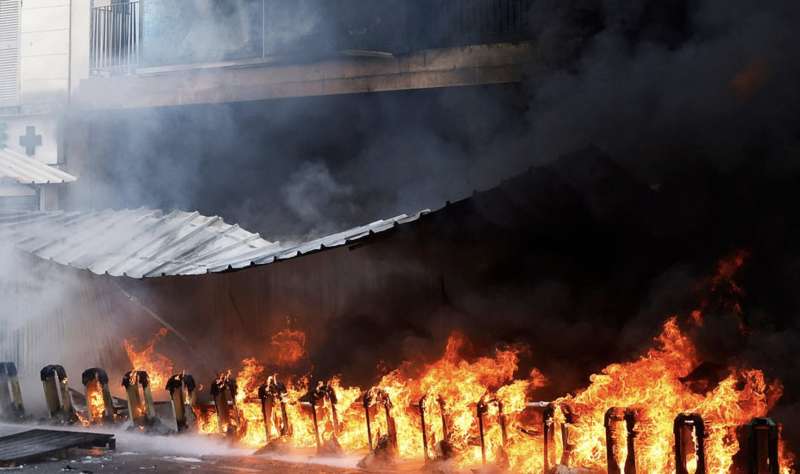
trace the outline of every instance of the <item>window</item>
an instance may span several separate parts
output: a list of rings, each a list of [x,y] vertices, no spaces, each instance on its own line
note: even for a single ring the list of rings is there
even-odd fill
[[[18,105],[19,97],[19,60],[20,0],[0,0],[0,106],[7,106]]]

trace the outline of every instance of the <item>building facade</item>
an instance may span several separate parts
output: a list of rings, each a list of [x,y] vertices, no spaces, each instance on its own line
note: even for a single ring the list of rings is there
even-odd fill
[[[88,32],[88,16],[89,0],[1,0],[0,5],[0,171],[0,209],[47,209],[58,208],[62,185],[75,179],[50,181],[47,175],[64,167],[65,158],[62,133],[63,119],[71,100],[71,94],[81,79],[88,76],[88,46],[81,32]]]

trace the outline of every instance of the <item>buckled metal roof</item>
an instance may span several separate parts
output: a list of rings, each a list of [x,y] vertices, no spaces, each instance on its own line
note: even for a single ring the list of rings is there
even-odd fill
[[[73,182],[78,179],[70,174],[9,149],[0,149],[0,180],[6,179],[14,181],[21,184],[59,184]]]
[[[169,213],[148,209],[77,212],[32,212],[0,213],[0,242],[10,243],[19,249],[41,258],[95,273],[138,278],[179,275],[195,275],[243,268],[254,265],[262,265],[333,247],[337,247],[418,219],[429,211],[422,211],[412,216],[402,215],[302,243],[288,243],[270,242],[235,225],[226,224],[219,216],[207,217],[195,212],[174,211]]]

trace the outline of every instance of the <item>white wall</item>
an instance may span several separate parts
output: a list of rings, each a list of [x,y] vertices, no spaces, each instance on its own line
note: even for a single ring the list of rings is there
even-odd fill
[[[23,105],[47,103],[50,107],[57,109],[66,102],[69,80],[70,34],[70,0],[22,0],[20,34],[20,56],[21,60],[20,69],[21,101]]]
[[[8,136],[7,145],[10,149],[24,153],[26,149],[19,144],[19,139],[25,132],[27,126],[35,126],[37,134],[42,136],[42,145],[36,148],[34,158],[46,164],[54,164],[64,161],[59,159],[61,122],[69,104],[70,88],[73,92],[89,74],[90,0],[21,0],[20,21],[19,107],[3,109],[0,113],[0,122],[6,123]]]

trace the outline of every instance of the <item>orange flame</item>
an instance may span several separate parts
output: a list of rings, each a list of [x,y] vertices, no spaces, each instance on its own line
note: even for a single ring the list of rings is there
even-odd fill
[[[300,331],[287,329],[274,334],[271,339],[269,360],[279,367],[286,367],[291,366],[301,360],[305,356],[306,334]]]
[[[779,383],[767,384],[762,371],[749,369],[729,369],[729,374],[716,388],[705,394],[693,393],[681,380],[699,364],[693,343],[680,331],[675,317],[664,323],[662,334],[656,339],[656,346],[636,361],[624,364],[611,364],[599,374],[591,376],[591,385],[574,397],[564,397],[558,402],[569,404],[580,414],[574,430],[577,437],[571,461],[573,465],[602,469],[606,464],[604,414],[609,407],[628,407],[640,409],[647,426],[640,436],[637,464],[645,472],[674,472],[674,460],[672,455],[673,421],[679,413],[699,413],[703,418],[707,426],[706,457],[709,472],[728,472],[733,462],[733,456],[740,450],[735,430],[753,418],[765,416],[780,395],[782,389]]]
[[[171,360],[167,357],[155,351],[155,345],[168,334],[167,328],[161,328],[147,343],[142,349],[137,350],[134,344],[136,341],[123,340],[123,345],[133,370],[144,371],[148,373],[151,386],[156,390],[160,390],[164,388],[169,377],[173,374],[174,366]]]
[[[343,386],[339,380],[332,381],[338,400],[335,408],[339,425],[334,427],[331,404],[315,408],[322,441],[335,439],[346,452],[364,452],[382,436],[396,431],[400,458],[421,459],[427,452],[423,443],[421,410],[424,414],[429,458],[452,453],[454,464],[464,468],[480,465],[485,454],[487,461],[515,472],[543,472],[543,415],[537,411],[545,405],[529,404],[538,389],[547,384],[547,377],[535,368],[525,377],[517,378],[520,348],[498,348],[492,355],[469,360],[460,355],[468,340],[457,332],[449,337],[441,359],[422,366],[407,363],[383,376],[373,389]],[[722,371],[721,381],[696,384],[687,382],[702,362],[691,339],[683,332],[675,316],[665,321],[651,348],[635,360],[610,365],[590,378],[588,387],[553,401],[554,462],[564,461],[571,466],[600,471],[606,470],[606,412],[614,406],[635,414],[638,429],[635,441],[637,470],[654,474],[675,472],[673,423],[677,415],[695,413],[704,419],[707,472],[728,473],[740,448],[737,430],[753,418],[766,416],[782,394],[781,383],[767,380],[762,371],[744,367],[730,367]],[[257,389],[271,374],[255,359],[245,359],[236,376],[239,389],[236,399],[237,426],[242,444],[260,448],[279,435],[274,426],[266,426]],[[285,409],[291,428],[284,441],[295,448],[312,448],[317,444],[310,404],[300,401],[309,390],[309,379],[286,377]],[[720,262],[715,277],[708,280],[711,297],[689,316],[696,325],[702,325],[703,312],[707,307],[740,309],[736,300],[743,292],[733,279],[747,257],[747,252],[738,252]],[[272,338],[272,346],[284,348],[288,358],[272,365],[291,364],[304,357],[305,335],[286,330]],[[369,391],[388,395],[390,404],[368,406],[372,440],[367,437],[364,395]],[[201,432],[219,433],[218,423],[212,413],[199,414]],[[618,436],[612,435],[612,450],[623,466],[630,452]],[[793,474],[793,456],[780,444],[782,474]],[[483,426],[485,451],[480,450],[480,426]],[[620,432],[621,418],[608,421]],[[690,452],[688,462],[697,465],[698,457]]]
[[[673,421],[679,413],[699,413],[707,426],[706,455],[709,472],[728,472],[739,449],[735,430],[755,417],[765,416],[780,396],[782,388],[778,382],[768,383],[760,370],[731,368],[726,378],[706,394],[695,393],[682,381],[699,363],[694,345],[680,329],[676,318],[669,318],[652,348],[636,361],[611,365],[590,378],[590,385],[576,395],[563,397],[554,403],[559,406],[569,405],[579,416],[571,429],[571,442],[576,446],[569,458],[570,465],[602,470],[606,467],[604,414],[609,407],[637,408],[643,427],[637,440],[637,465],[643,472],[658,473],[674,472],[673,439]],[[502,402],[502,414],[497,405],[491,405],[484,416],[486,450],[488,462],[507,465],[513,472],[537,472],[543,469],[543,444],[541,435],[531,436],[527,404],[532,390],[544,383],[542,374],[535,369],[525,380],[514,380],[519,354],[515,349],[500,349],[492,356],[468,361],[458,356],[465,339],[456,333],[449,338],[443,357],[412,375],[412,367],[404,366],[384,376],[377,385],[390,396],[398,441],[398,453],[402,458],[419,459],[424,456],[418,403],[424,398],[431,456],[436,452],[432,446],[446,437],[440,421],[444,415],[448,441],[455,453],[455,464],[464,467],[480,465],[481,461],[477,415],[477,401],[492,399]],[[266,430],[256,389],[266,379],[264,367],[254,359],[246,359],[237,375],[240,390],[236,400],[243,430],[241,443],[260,448],[266,444]],[[338,433],[320,421],[323,440],[335,437],[346,452],[364,452],[368,447],[362,398],[365,392],[358,388],[344,388],[337,379],[334,384],[339,400],[337,406],[340,425]],[[308,389],[308,379],[302,378],[287,384],[287,413],[293,429],[287,440],[295,448],[315,447],[315,435],[309,408],[298,402]],[[388,431],[387,421],[380,410],[371,413],[373,442]],[[783,474],[791,473],[791,455],[781,447]],[[207,415],[201,426],[201,432],[219,432]],[[627,454],[625,445],[614,448],[623,463]],[[506,424],[506,441],[503,445],[500,418]],[[557,423],[564,424],[563,412],[558,412]],[[441,397],[443,404],[431,403]],[[555,446],[563,452],[558,439]]]

